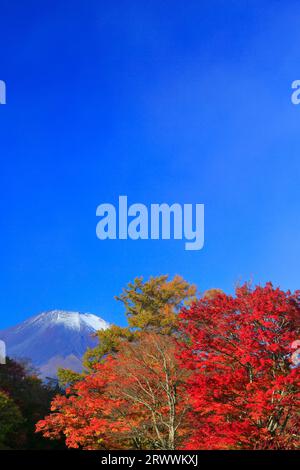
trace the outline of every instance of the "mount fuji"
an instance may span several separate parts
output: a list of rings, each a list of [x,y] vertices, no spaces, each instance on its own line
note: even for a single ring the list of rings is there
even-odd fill
[[[13,327],[0,331],[0,339],[6,342],[7,356],[16,359],[25,359],[30,361],[38,370],[42,377],[55,377],[57,372],[57,367],[69,368],[80,373],[82,369],[82,357],[88,347],[93,347],[97,344],[97,340],[94,335],[97,330],[103,330],[108,328],[109,324],[98,316],[88,313],[83,313],[60,310],[50,310],[52,311],[43,312]]]

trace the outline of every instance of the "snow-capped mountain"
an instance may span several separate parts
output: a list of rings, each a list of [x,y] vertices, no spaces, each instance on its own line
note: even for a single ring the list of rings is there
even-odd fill
[[[29,359],[40,371],[42,376],[55,377],[58,366],[59,367],[71,368],[72,370],[81,371],[82,367],[81,359],[88,347],[93,347],[97,344],[97,340],[93,334],[98,330],[108,329],[109,324],[98,316],[92,314],[66,311],[60,310],[45,311],[36,316],[32,317],[13,327],[0,331],[0,339],[6,342],[7,356],[18,359]]]

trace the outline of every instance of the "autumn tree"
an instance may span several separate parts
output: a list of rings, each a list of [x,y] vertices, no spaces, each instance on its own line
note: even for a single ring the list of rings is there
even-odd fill
[[[155,277],[150,277],[149,281],[144,281],[143,278],[137,278],[124,289],[121,295],[115,298],[124,304],[126,310],[125,311],[128,321],[129,328],[139,329],[143,331],[153,331],[158,333],[169,334],[177,328],[178,314],[182,307],[186,304],[190,303],[196,294],[196,287],[185,281],[182,277],[177,275],[170,281],[166,275]]]
[[[67,387],[67,396],[57,396],[51,405],[53,413],[38,423],[37,429],[46,437],[54,439],[64,434],[68,447],[99,448],[174,448],[182,438],[187,404],[183,394],[183,374],[175,357],[175,340],[170,337],[178,331],[178,314],[181,308],[192,301],[196,293],[196,288],[177,276],[170,280],[166,275],[145,280],[137,278],[125,288],[117,300],[123,302],[128,323],[127,327],[112,325],[109,329],[97,332],[99,343],[97,347],[87,351],[84,358],[85,373],[79,374],[66,370],[59,370],[59,381]]]
[[[108,357],[103,361],[94,366],[94,371],[68,389],[66,397],[58,395],[52,404],[52,413],[38,423],[37,428],[45,437],[56,439],[62,435],[66,436],[66,443],[69,447],[90,449],[175,449],[185,439],[188,432],[186,426],[186,415],[188,407],[188,400],[184,391],[184,385],[186,381],[186,373],[180,366],[175,354],[176,348],[176,341],[170,337],[152,333],[143,333],[138,340],[131,342],[124,342],[117,353]]]
[[[82,448],[88,450],[105,449],[109,448],[114,449],[122,449],[116,442],[110,440],[110,429],[114,424],[116,430],[118,427],[113,406],[114,402],[106,393],[106,385],[112,374],[112,368],[111,361],[107,360],[99,369],[98,373],[94,373],[86,376],[72,385],[72,387],[66,389],[66,395],[57,395],[52,402],[51,407],[51,413],[37,423],[36,428],[37,433],[41,432],[45,438],[52,440],[57,440],[64,436],[67,447],[72,448]]]
[[[181,313],[181,327],[186,339],[181,355],[183,364],[192,371],[187,390],[192,400],[193,409],[190,415],[191,436],[185,443],[185,448],[200,449],[297,449],[300,443],[299,428],[300,403],[299,398],[299,369],[291,364],[290,358],[292,353],[291,346],[294,340],[299,338],[300,306],[299,293],[293,294],[276,289],[270,283],[263,287],[257,287],[252,290],[246,285],[237,289],[235,298],[222,293],[211,296],[205,296]]]
[[[185,393],[185,385],[188,373],[179,363],[175,356],[177,343],[173,338],[153,333],[143,333],[137,342],[123,344],[116,358],[115,365],[118,371],[115,381],[112,381],[109,387],[116,397],[122,397],[137,414],[139,423],[136,428],[137,434],[142,441],[143,448],[172,450],[176,449],[188,431],[186,427],[186,414],[188,407],[188,400]]]
[[[142,332],[153,332],[165,335],[175,333],[178,329],[178,314],[182,307],[188,305],[195,299],[196,293],[196,287],[190,284],[177,274],[173,279],[169,279],[167,275],[162,275],[157,277],[151,277],[145,282],[142,277],[137,278],[126,286],[121,294],[115,298],[117,301],[122,302],[125,308],[125,314],[128,322],[128,326],[123,328],[115,325],[106,330],[98,331],[97,336],[99,340],[99,345],[87,351],[84,357],[84,365],[89,371],[110,353],[115,353],[123,342],[133,341]],[[60,371],[60,379],[67,381],[67,375]]]

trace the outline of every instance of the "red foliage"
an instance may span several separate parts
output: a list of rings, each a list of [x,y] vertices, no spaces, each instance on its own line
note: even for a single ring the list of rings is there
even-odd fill
[[[257,287],[251,292],[247,286],[236,289],[236,298],[220,293],[210,298],[205,297],[181,312],[181,326],[187,340],[181,353],[182,364],[191,370],[192,374],[189,380],[188,391],[192,399],[193,410],[190,414],[191,437],[185,442],[185,449],[299,449],[300,440],[299,431],[299,368],[293,367],[290,360],[292,342],[300,337],[299,325],[300,317],[299,293],[293,294],[276,289],[270,283],[263,287]]]
[[[106,358],[105,362],[95,365],[95,371],[76,384],[68,391],[66,397],[57,396],[52,403],[51,414],[37,424],[37,430],[43,433],[44,437],[57,438],[61,435],[66,436],[66,446],[75,448],[80,447],[87,449],[107,449],[148,448],[173,449],[184,437],[184,420],[187,408],[187,400],[184,393],[185,372],[180,369],[175,358],[175,341],[168,337],[152,334],[143,334],[138,342],[124,344],[118,354]]]
[[[84,380],[77,382],[75,386],[67,390],[67,395],[63,396],[59,395],[53,400],[51,408],[51,414],[37,423],[37,431],[42,432],[45,437],[54,439],[64,435],[66,439],[66,446],[73,448],[82,447],[86,449],[90,449],[109,448],[112,444],[109,438],[110,430],[118,426],[117,420],[112,422],[113,409],[117,404],[108,398],[106,391],[106,384],[110,377],[113,369],[112,364],[112,360],[108,359],[105,363],[101,365],[101,371],[87,376]]]

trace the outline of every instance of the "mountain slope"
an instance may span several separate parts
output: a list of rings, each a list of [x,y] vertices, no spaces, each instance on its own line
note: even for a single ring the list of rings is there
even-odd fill
[[[88,347],[92,347],[97,344],[97,340],[93,336],[95,331],[108,328],[109,324],[99,317],[95,315],[91,314],[58,310],[51,310],[30,318],[16,326],[0,331],[0,337],[6,344],[7,352],[7,356],[18,359],[29,359],[41,372],[42,376],[54,377],[56,374],[57,367],[69,367],[77,371],[81,371],[81,360],[84,353]]]

